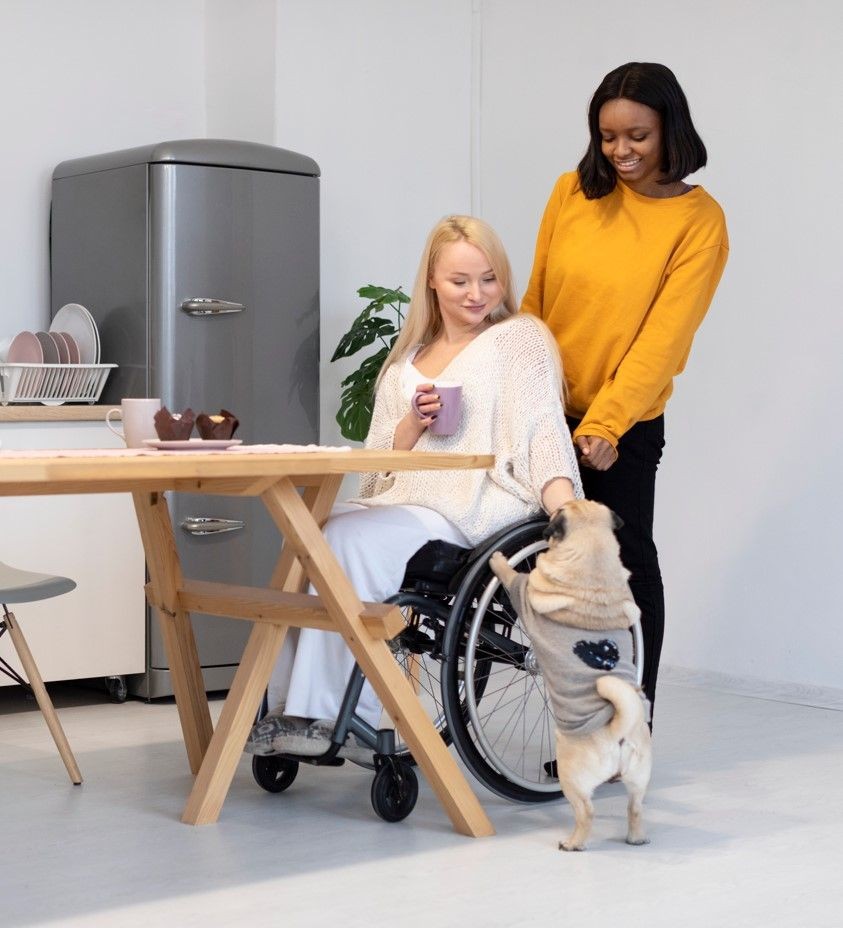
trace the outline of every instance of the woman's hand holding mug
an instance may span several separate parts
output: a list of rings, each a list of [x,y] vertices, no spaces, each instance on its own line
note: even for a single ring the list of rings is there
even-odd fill
[[[419,386],[411,402],[412,407],[415,413],[433,435],[446,436],[454,435],[460,423],[462,384],[451,381],[441,381],[436,384],[425,384]]]
[[[432,383],[418,384],[414,397],[411,400],[409,412],[398,422],[393,438],[393,450],[411,450],[428,427],[434,422],[441,405]]]
[[[434,422],[441,407],[440,397],[436,394],[434,383],[419,384],[411,401],[411,410],[423,428],[427,428]]]

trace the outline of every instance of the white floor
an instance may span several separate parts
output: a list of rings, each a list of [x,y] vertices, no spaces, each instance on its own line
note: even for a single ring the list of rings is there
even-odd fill
[[[272,796],[256,787],[245,756],[217,825],[183,826],[178,819],[191,782],[173,704],[109,703],[94,691],[55,687],[54,696],[86,783],[72,787],[38,712],[26,704],[18,688],[0,688],[0,823],[4,853],[0,868],[0,925],[161,926],[317,925],[358,926],[593,926],[615,923],[631,928],[841,927],[843,920],[840,862],[843,857],[843,713],[665,684],[656,714],[656,767],[646,810],[652,844],[638,849],[624,845],[625,801],[621,785],[605,786],[596,798],[597,821],[589,852],[569,855],[556,849],[571,820],[565,803],[516,807],[477,788],[498,836],[479,840],[458,836],[425,783],[415,812],[403,823],[389,825],[376,818],[369,802],[370,772],[348,765],[334,770],[303,767],[290,791]]]

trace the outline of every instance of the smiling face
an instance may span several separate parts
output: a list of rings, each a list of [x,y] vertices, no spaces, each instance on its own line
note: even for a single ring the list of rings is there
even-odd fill
[[[436,292],[440,312],[445,331],[452,333],[469,331],[487,325],[487,317],[502,301],[503,289],[496,276],[489,259],[479,248],[465,241],[449,242],[442,247],[428,280],[429,287]]]
[[[599,127],[601,138],[601,151],[612,165],[619,179],[633,190],[646,196],[661,196],[665,193],[657,181],[663,178],[662,165],[663,158],[661,117],[656,111],[645,105],[623,98],[606,102],[599,111]]]

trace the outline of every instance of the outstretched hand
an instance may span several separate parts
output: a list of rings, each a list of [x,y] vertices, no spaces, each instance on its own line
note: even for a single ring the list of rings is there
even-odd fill
[[[582,435],[577,437],[576,443],[580,453],[580,465],[605,472],[614,464],[618,457],[618,453],[606,439],[596,436]]]

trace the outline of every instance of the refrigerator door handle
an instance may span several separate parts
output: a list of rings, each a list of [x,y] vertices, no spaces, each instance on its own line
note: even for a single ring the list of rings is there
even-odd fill
[[[246,308],[244,304],[212,298],[193,298],[182,301],[181,308],[188,315],[199,316],[219,315],[243,312]]]
[[[186,533],[197,536],[222,533],[240,530],[245,527],[245,522],[241,520],[235,520],[192,516],[181,521],[180,526]]]

